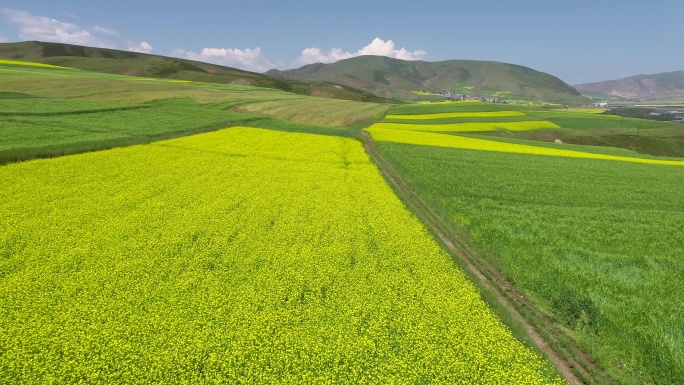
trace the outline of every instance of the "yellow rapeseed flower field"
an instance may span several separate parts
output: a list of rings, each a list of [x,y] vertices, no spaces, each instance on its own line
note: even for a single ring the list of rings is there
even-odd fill
[[[49,68],[58,69],[66,69],[75,70],[74,68],[59,66],[41,63],[30,62],[13,60],[5,59],[0,59],[0,65],[26,66],[31,67]]]
[[[439,113],[417,114],[395,115],[387,115],[384,119],[407,120],[426,120],[450,118],[480,117],[499,117],[522,116],[527,115],[519,111],[489,111],[485,112],[457,112]]]
[[[525,154],[570,157],[575,158],[598,159],[665,165],[684,166],[684,161],[649,159],[609,155],[534,146],[501,142],[497,141],[425,132],[389,129],[374,125],[366,130],[371,133],[374,140],[401,143],[455,148]]]
[[[237,127],[216,132],[126,148],[0,166],[0,304],[0,383],[103,383],[416,384],[544,384],[564,382],[549,371],[548,364],[514,338],[478,295],[476,289],[393,192],[355,139]]]
[[[403,130],[438,132],[476,132],[500,130],[521,131],[539,129],[548,129],[559,128],[559,126],[551,122],[545,121],[519,121],[517,122],[475,122],[461,123],[439,124],[419,124],[397,123],[380,122],[373,125],[370,129],[380,129]]]

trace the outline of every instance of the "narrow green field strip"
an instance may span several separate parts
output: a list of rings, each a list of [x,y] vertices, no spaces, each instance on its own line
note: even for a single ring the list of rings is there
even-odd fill
[[[601,114],[607,110],[603,108],[572,108],[567,110],[566,109],[566,113],[570,113],[589,114]]]
[[[400,143],[467,149],[522,154],[531,154],[574,158],[595,159],[629,162],[676,166],[684,166],[684,161],[663,160],[618,156],[559,149],[511,143],[460,136],[439,134],[434,133],[404,130],[388,129],[375,125],[365,130],[371,133],[373,140]]]
[[[500,130],[521,131],[539,129],[561,128],[555,124],[547,121],[518,121],[516,122],[480,122],[460,123],[438,124],[422,124],[392,123],[382,122],[374,124],[371,128],[386,129],[437,132],[476,132]]]
[[[12,111],[0,111],[0,116],[53,116],[76,115],[90,114],[108,112],[133,110],[150,108],[152,106],[140,105],[137,106],[125,106],[117,107],[97,108],[78,110],[76,109],[68,111],[60,111],[30,112],[26,111],[22,112]]]
[[[564,128],[581,129],[603,128],[632,129],[639,127],[642,129],[665,128],[671,128],[678,126],[672,123],[641,119],[626,118],[610,115],[603,115],[595,113],[573,112],[566,112],[559,110],[550,111],[532,110],[527,113],[530,118],[547,120],[555,123]]]
[[[421,383],[562,383],[543,360],[517,340],[493,314],[464,275],[390,189],[357,140],[239,127],[141,146],[0,166],[0,304],[0,383]]]
[[[502,117],[521,116],[525,116],[525,113],[518,111],[491,111],[489,112],[453,112],[437,113],[415,114],[417,115],[403,114],[397,115],[393,114],[387,115],[385,119],[412,120],[426,120],[450,118],[484,117]]]
[[[146,108],[150,107],[146,105],[135,105],[120,103],[112,103],[69,99],[53,98],[47,98],[11,97],[11,94],[6,97],[0,97],[0,116],[44,116],[103,112],[142,108]]]
[[[454,102],[447,102],[425,103],[411,104],[395,106],[390,112],[395,115],[402,115],[406,114],[411,115],[415,115],[437,113],[468,112],[479,112],[506,111],[515,110],[516,108],[508,104],[489,103],[476,101],[458,101]]]
[[[386,117],[382,122],[385,123],[413,124],[420,125],[443,124],[468,123],[505,123],[538,120],[537,118],[533,118],[527,115],[519,115],[515,116],[488,116],[466,117],[455,117],[434,119],[414,120],[410,120],[391,118]],[[392,115],[396,117],[401,115]]]

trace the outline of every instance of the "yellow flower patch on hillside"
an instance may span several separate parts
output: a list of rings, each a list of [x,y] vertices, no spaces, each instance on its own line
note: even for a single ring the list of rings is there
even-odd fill
[[[376,125],[367,129],[371,134],[374,140],[399,143],[477,150],[524,154],[530,154],[576,158],[597,159],[664,165],[684,166],[684,161],[663,160],[617,156],[584,152],[510,143],[466,137],[405,130],[398,130],[381,128]]]

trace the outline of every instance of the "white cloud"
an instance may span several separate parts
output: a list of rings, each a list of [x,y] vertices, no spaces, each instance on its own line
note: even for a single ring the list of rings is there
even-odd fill
[[[118,36],[121,34],[116,30],[104,27],[97,25],[96,25],[92,27],[93,31],[94,31],[108,35],[113,36]]]
[[[1,35],[0,36],[0,43],[8,42],[8,39],[5,37]]]
[[[320,48],[313,47],[304,49],[301,55],[294,63],[298,64],[329,63],[348,58],[365,55],[373,55],[384,56],[406,60],[420,60],[424,58],[427,53],[423,50],[408,51],[404,47],[397,49],[395,43],[391,40],[385,41],[376,37],[371,43],[353,53],[344,51],[340,48],[333,48],[326,53],[322,52]]]
[[[227,66],[258,72],[263,72],[268,70],[274,68],[274,64],[267,60],[264,56],[260,47],[252,49],[248,48],[243,50],[232,48],[204,48],[199,54],[191,51],[180,50],[176,50],[171,53],[172,56]]]
[[[352,53],[346,52],[339,48],[333,48],[327,53],[323,53],[320,48],[311,47],[303,50],[301,56],[297,60],[297,62],[302,64],[321,63],[326,63],[335,62],[339,60],[350,58],[354,56]]]
[[[47,17],[34,15],[24,11],[9,9],[3,9],[2,12],[7,20],[11,22],[19,25],[19,37],[24,40],[34,40],[73,44],[111,48],[111,45],[92,35],[91,32],[75,24],[61,21]]]
[[[142,53],[149,53],[153,50],[152,46],[148,43],[144,41],[134,46],[129,47],[128,50],[130,51]]]

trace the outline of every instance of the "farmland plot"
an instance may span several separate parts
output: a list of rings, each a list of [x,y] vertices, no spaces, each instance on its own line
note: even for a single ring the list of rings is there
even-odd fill
[[[411,130],[394,129],[380,124],[368,128],[379,151],[418,194],[448,219],[456,230],[463,234],[489,263],[497,267],[538,308],[552,317],[565,333],[596,361],[604,372],[619,384],[679,384],[684,382],[684,329],[681,285],[677,285],[684,270],[684,194],[681,187],[684,176],[684,159],[656,158],[621,149],[553,144],[537,145],[530,141],[489,140],[478,137],[421,131],[421,125]]]
[[[0,166],[0,304],[0,383],[206,383],[559,383],[548,364],[514,338],[480,298],[473,286],[394,195],[357,141],[344,138],[239,127],[141,146]]]

